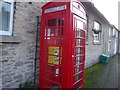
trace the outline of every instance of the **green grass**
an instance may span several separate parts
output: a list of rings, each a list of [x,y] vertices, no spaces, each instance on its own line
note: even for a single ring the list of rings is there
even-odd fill
[[[93,88],[96,82],[96,81],[98,78],[102,73],[101,73],[104,69],[105,65],[99,63],[95,65],[90,67],[91,68],[89,68],[85,70],[84,79],[84,88]]]

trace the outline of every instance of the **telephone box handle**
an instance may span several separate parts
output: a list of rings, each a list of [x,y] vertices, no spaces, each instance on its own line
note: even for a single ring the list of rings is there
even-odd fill
[[[74,55],[72,55],[72,60],[74,60]]]

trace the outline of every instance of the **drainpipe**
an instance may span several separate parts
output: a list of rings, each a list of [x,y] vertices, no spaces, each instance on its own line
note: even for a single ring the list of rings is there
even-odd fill
[[[39,35],[39,22],[40,24],[39,20],[39,16],[37,16],[37,25],[36,36],[36,40],[35,53],[34,66],[34,90],[38,89],[37,88],[36,81],[36,76],[37,64],[37,59],[38,51],[38,47]]]

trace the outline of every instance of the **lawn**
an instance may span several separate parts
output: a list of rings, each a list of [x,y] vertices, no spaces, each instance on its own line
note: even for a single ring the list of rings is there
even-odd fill
[[[85,71],[84,78],[84,88],[94,88],[94,84],[95,85],[97,80],[101,75],[103,73],[101,73],[104,69],[105,67],[106,66],[100,63],[97,64],[94,64],[96,65],[89,67],[91,68],[87,68]]]

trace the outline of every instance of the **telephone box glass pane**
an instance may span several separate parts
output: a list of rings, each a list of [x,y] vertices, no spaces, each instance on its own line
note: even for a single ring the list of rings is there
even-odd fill
[[[85,37],[85,31],[80,29],[77,29],[76,34],[76,38],[83,37]]]
[[[77,56],[76,59],[76,64],[78,64],[82,63],[82,57],[81,56]]]
[[[77,28],[82,29],[83,29],[83,22],[79,20],[77,20]]]
[[[79,46],[84,46],[85,42],[85,40],[80,38],[81,39],[76,39],[76,43],[75,41],[76,44],[74,45]]]
[[[47,44],[49,45],[62,46],[62,42],[63,40],[59,37],[55,37],[57,38],[53,37],[47,37]]]
[[[57,19],[49,19],[48,22],[48,26],[60,26],[60,19],[59,18]]]
[[[64,25],[64,18],[61,19],[62,25],[63,27]]]
[[[81,48],[76,48],[76,55],[80,55],[82,51],[81,52]]]
[[[60,36],[60,28],[48,28],[47,35],[48,36]]]
[[[46,69],[46,77],[48,80],[46,82],[46,86],[51,87],[49,88],[56,87],[60,87],[62,75],[61,76],[62,71],[61,68],[62,64],[61,66],[62,62],[62,45],[63,39],[64,29],[63,25],[64,27],[64,18],[57,18],[55,19],[49,19],[46,21],[47,23],[45,31],[45,38],[46,42],[45,40],[47,46],[46,51],[47,52],[46,55],[48,55],[44,57],[46,57],[46,64],[47,62]]]
[[[76,39],[76,46],[82,45],[81,44],[81,39]]]
[[[81,30],[81,37],[85,37],[85,31],[83,30]]]
[[[76,32],[76,37],[81,37],[82,35],[81,30],[78,29]]]

